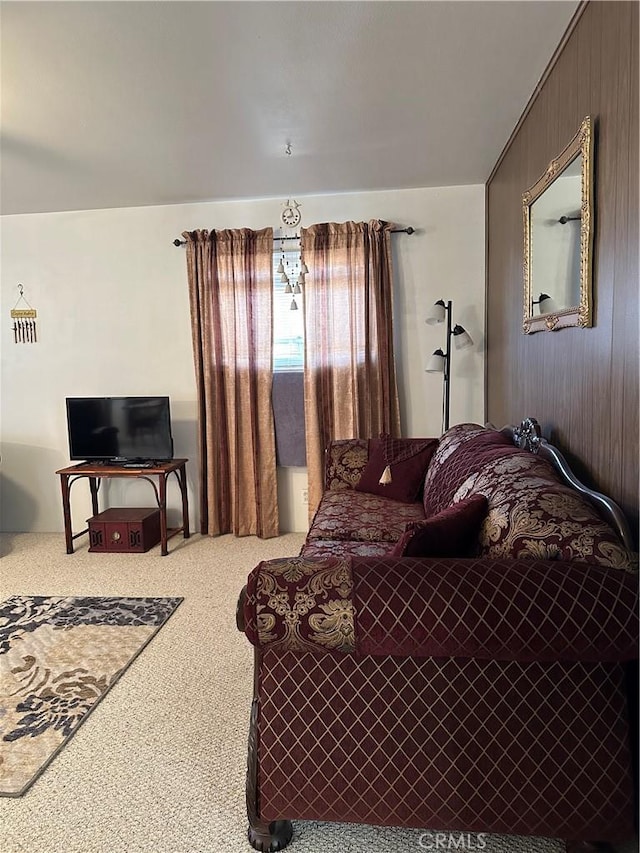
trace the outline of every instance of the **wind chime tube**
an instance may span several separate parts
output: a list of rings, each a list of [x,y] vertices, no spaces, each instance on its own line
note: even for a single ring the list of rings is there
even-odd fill
[[[34,317],[35,312],[32,308],[28,311],[18,310],[12,310],[11,315],[13,320],[12,329],[14,337],[14,343],[37,343],[36,321]]]

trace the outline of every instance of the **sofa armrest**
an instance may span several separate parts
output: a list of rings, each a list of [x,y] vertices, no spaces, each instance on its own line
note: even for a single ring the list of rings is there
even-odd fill
[[[325,490],[353,489],[360,479],[362,473],[368,461],[369,443],[367,439],[343,439],[331,441],[325,452]]]
[[[295,558],[261,562],[249,576],[243,610],[246,635],[254,645],[296,651],[319,649],[359,655],[414,657],[458,657],[490,660],[537,661],[625,661],[638,657],[638,579],[628,573],[593,565],[532,560],[370,558]]]
[[[247,586],[245,585],[240,592],[236,606],[236,627],[240,632],[244,633],[246,628],[244,611],[247,593]]]

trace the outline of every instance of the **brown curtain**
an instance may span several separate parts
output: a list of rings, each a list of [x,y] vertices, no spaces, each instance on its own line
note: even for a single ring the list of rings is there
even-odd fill
[[[301,230],[303,258],[309,270],[305,284],[305,406],[307,463],[309,480],[309,511],[311,517],[322,495],[324,451],[331,439],[375,437],[382,432],[400,436],[400,419],[393,350],[391,236],[392,224],[376,220],[368,223],[325,223]]]
[[[271,403],[272,381],[272,228],[255,232],[248,229],[185,232],[194,356],[198,396],[198,412],[201,533],[212,535],[232,532],[238,536],[255,534],[264,538],[277,536],[279,532],[274,424]]]

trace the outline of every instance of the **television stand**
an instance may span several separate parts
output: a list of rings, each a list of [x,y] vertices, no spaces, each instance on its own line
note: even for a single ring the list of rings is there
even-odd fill
[[[86,462],[61,469],[56,472],[60,477],[62,496],[66,550],[68,555],[74,553],[73,540],[88,533],[89,527],[73,535],[72,528],[70,501],[71,486],[77,479],[88,478],[91,497],[93,516],[99,515],[98,496],[101,480],[121,477],[146,479],[153,487],[160,514],[160,533],[161,555],[166,556],[168,552],[166,541],[182,531],[185,539],[190,537],[189,526],[186,469],[187,459],[174,459],[166,462],[136,463],[134,467],[126,467],[122,463]],[[182,526],[168,530],[166,511],[166,491],[167,479],[174,473],[180,488],[182,503]],[[157,478],[157,485],[153,478]]]

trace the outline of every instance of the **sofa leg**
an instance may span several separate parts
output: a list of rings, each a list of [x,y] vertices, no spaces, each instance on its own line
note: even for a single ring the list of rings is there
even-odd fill
[[[287,846],[291,839],[293,834],[293,828],[291,822],[287,820],[280,820],[267,824],[258,821],[256,825],[250,823],[248,831],[248,839],[252,847],[262,853],[274,853],[283,849]]]
[[[293,826],[289,820],[278,820],[268,823],[263,821],[258,815],[258,807],[257,766],[258,762],[257,747],[257,725],[258,699],[254,698],[251,709],[248,745],[248,758],[246,788],[246,794],[247,814],[249,823],[248,834],[248,840],[252,847],[262,853],[273,853],[284,849],[291,840],[293,833]]]
[[[615,848],[607,842],[566,841],[566,853],[615,853]]]

